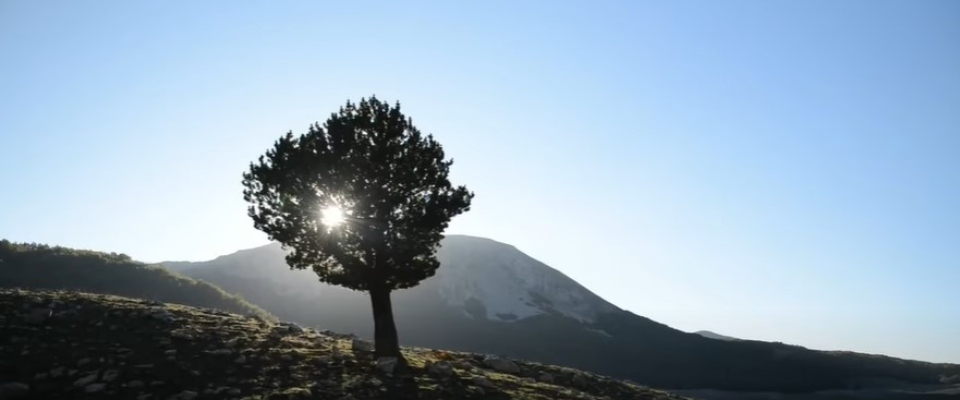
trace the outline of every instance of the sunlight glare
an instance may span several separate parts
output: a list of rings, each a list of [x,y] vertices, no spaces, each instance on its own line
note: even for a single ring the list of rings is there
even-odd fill
[[[345,220],[345,216],[341,208],[335,205],[332,205],[325,208],[321,211],[321,221],[323,225],[329,228],[333,228],[338,226],[342,224]]]

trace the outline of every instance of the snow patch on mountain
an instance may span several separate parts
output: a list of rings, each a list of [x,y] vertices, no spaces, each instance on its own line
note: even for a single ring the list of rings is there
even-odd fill
[[[441,297],[451,306],[464,308],[468,314],[475,316],[479,313],[488,319],[506,321],[513,321],[543,314],[559,314],[586,323],[594,322],[599,314],[618,311],[617,307],[605,301],[560,272],[530,257],[511,246],[488,239],[467,236],[451,235],[445,238],[437,255],[442,265],[436,277]]]

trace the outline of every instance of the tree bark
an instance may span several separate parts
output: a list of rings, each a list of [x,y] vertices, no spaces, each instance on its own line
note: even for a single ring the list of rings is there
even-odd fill
[[[378,357],[398,357],[398,365],[402,365],[406,362],[401,355],[397,330],[393,316],[391,299],[390,298],[390,290],[381,288],[374,288],[370,290],[370,295],[374,318],[375,355]]]

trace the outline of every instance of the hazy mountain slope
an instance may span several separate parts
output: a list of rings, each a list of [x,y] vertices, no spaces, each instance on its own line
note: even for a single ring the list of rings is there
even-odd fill
[[[674,388],[716,388],[736,390],[800,391],[855,386],[869,377],[925,383],[937,383],[941,375],[955,375],[960,366],[940,365],[849,353],[842,354],[813,351],[795,346],[753,341],[722,341],[680,331],[615,307],[557,271],[523,254],[513,247],[487,239],[449,235],[438,252],[442,268],[418,287],[394,293],[394,306],[402,344],[493,353],[570,366],[631,379],[654,386]],[[319,283],[309,271],[289,271],[282,258],[283,250],[276,244],[243,251],[184,269],[186,275],[213,282],[229,291],[238,293],[285,319],[339,331],[350,331],[370,338],[372,329],[369,301],[364,294]]]
[[[0,288],[64,289],[116,295],[205,307],[240,313],[252,313],[268,316],[263,310],[240,297],[228,294],[212,284],[175,274],[159,266],[151,266],[131,260],[128,256],[121,254],[112,254],[35,244],[20,244],[0,239]]]
[[[705,330],[701,330],[693,333],[707,338],[719,340],[730,341],[740,340],[740,339],[732,337],[719,334],[709,331]]]

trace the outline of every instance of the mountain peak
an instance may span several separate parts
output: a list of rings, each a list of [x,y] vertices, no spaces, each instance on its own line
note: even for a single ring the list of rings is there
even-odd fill
[[[557,314],[573,318],[582,322],[592,322],[600,314],[620,310],[562,273],[532,258],[510,245],[479,237],[459,235],[450,235],[445,238],[437,254],[442,266],[437,275],[440,294],[449,305],[463,307],[473,316],[506,321],[517,320],[543,314]]]

